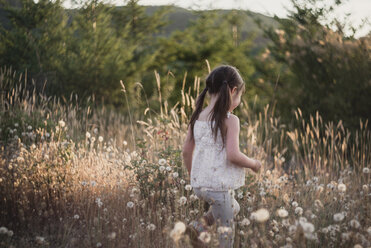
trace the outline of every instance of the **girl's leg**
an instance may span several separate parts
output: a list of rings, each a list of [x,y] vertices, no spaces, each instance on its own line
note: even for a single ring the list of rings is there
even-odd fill
[[[212,213],[218,227],[227,227],[225,228],[217,229],[220,231],[219,236],[219,246],[225,248],[223,247],[229,248],[233,247],[234,239],[234,232],[235,228],[234,217],[233,200],[232,193],[227,191],[210,191],[206,194],[215,201],[212,205]]]

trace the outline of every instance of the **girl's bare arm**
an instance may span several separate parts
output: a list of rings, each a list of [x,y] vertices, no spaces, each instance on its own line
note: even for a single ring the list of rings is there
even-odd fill
[[[187,134],[185,141],[183,145],[182,154],[184,163],[188,171],[189,175],[190,175],[192,167],[192,160],[193,152],[195,145],[195,144],[194,140],[191,140],[191,131],[190,126],[189,126]]]
[[[239,118],[236,116],[231,114],[230,116],[231,117],[226,120],[227,129],[226,140],[226,150],[227,160],[239,166],[252,169],[254,172],[258,172],[261,166],[261,164],[258,160],[252,159],[248,157],[240,151],[239,146],[239,141],[240,123]]]

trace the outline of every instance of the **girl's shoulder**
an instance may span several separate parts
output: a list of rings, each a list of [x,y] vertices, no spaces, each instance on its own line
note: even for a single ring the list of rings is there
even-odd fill
[[[239,126],[240,125],[240,121],[238,117],[239,116],[233,115],[235,114],[230,113],[228,118],[227,118],[225,122],[227,127],[228,129],[228,127],[235,128]]]

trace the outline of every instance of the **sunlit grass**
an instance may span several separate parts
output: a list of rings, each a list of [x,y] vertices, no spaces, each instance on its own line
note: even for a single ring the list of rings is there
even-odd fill
[[[69,101],[26,92],[21,79],[16,79],[11,69],[3,69],[0,76],[0,84],[2,88],[0,131],[0,246],[30,247],[191,247],[188,238],[184,233],[184,226],[194,219],[201,217],[206,210],[203,202],[194,195],[187,172],[182,163],[181,149],[186,132],[187,123],[200,87],[200,80],[196,77],[193,91],[182,88],[182,97],[176,105],[170,108],[161,98],[161,80],[156,72],[156,77],[159,94],[160,112],[153,111],[150,105],[141,113],[131,113],[131,118],[103,108],[94,108],[94,99],[90,98],[83,108],[77,100],[77,96],[71,95]],[[301,110],[295,111],[295,119],[299,124],[297,128],[281,123],[268,104],[262,113],[254,114],[244,101],[241,108],[241,138],[241,150],[251,157],[261,160],[263,165],[262,173],[256,174],[247,170],[246,185],[235,192],[241,208],[236,221],[235,245],[245,247],[354,247],[369,247],[371,238],[370,201],[370,133],[367,120],[354,134],[344,129],[342,123],[323,123],[319,112],[307,123],[303,120]],[[216,247],[218,229],[214,224],[208,233],[204,233],[199,237],[211,247]]]

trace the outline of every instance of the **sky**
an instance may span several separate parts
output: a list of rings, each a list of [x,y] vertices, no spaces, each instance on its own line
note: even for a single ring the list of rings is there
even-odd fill
[[[292,9],[292,5],[290,0],[139,0],[139,4],[144,5],[166,5],[173,4],[180,7],[196,10],[213,9],[215,8],[220,9],[239,9],[248,10],[271,16],[276,15],[280,17],[286,17],[288,13],[287,9]],[[347,19],[356,27],[362,23],[362,19],[368,18],[369,22],[355,35],[358,37],[365,35],[371,31],[371,0],[345,0],[343,4],[336,9],[335,16],[343,20],[348,12],[350,15]],[[106,0],[103,2],[110,2],[116,5],[125,5],[125,0]],[[70,0],[65,0],[64,6],[67,8],[71,8]],[[333,4],[334,0],[325,0],[325,1]]]

